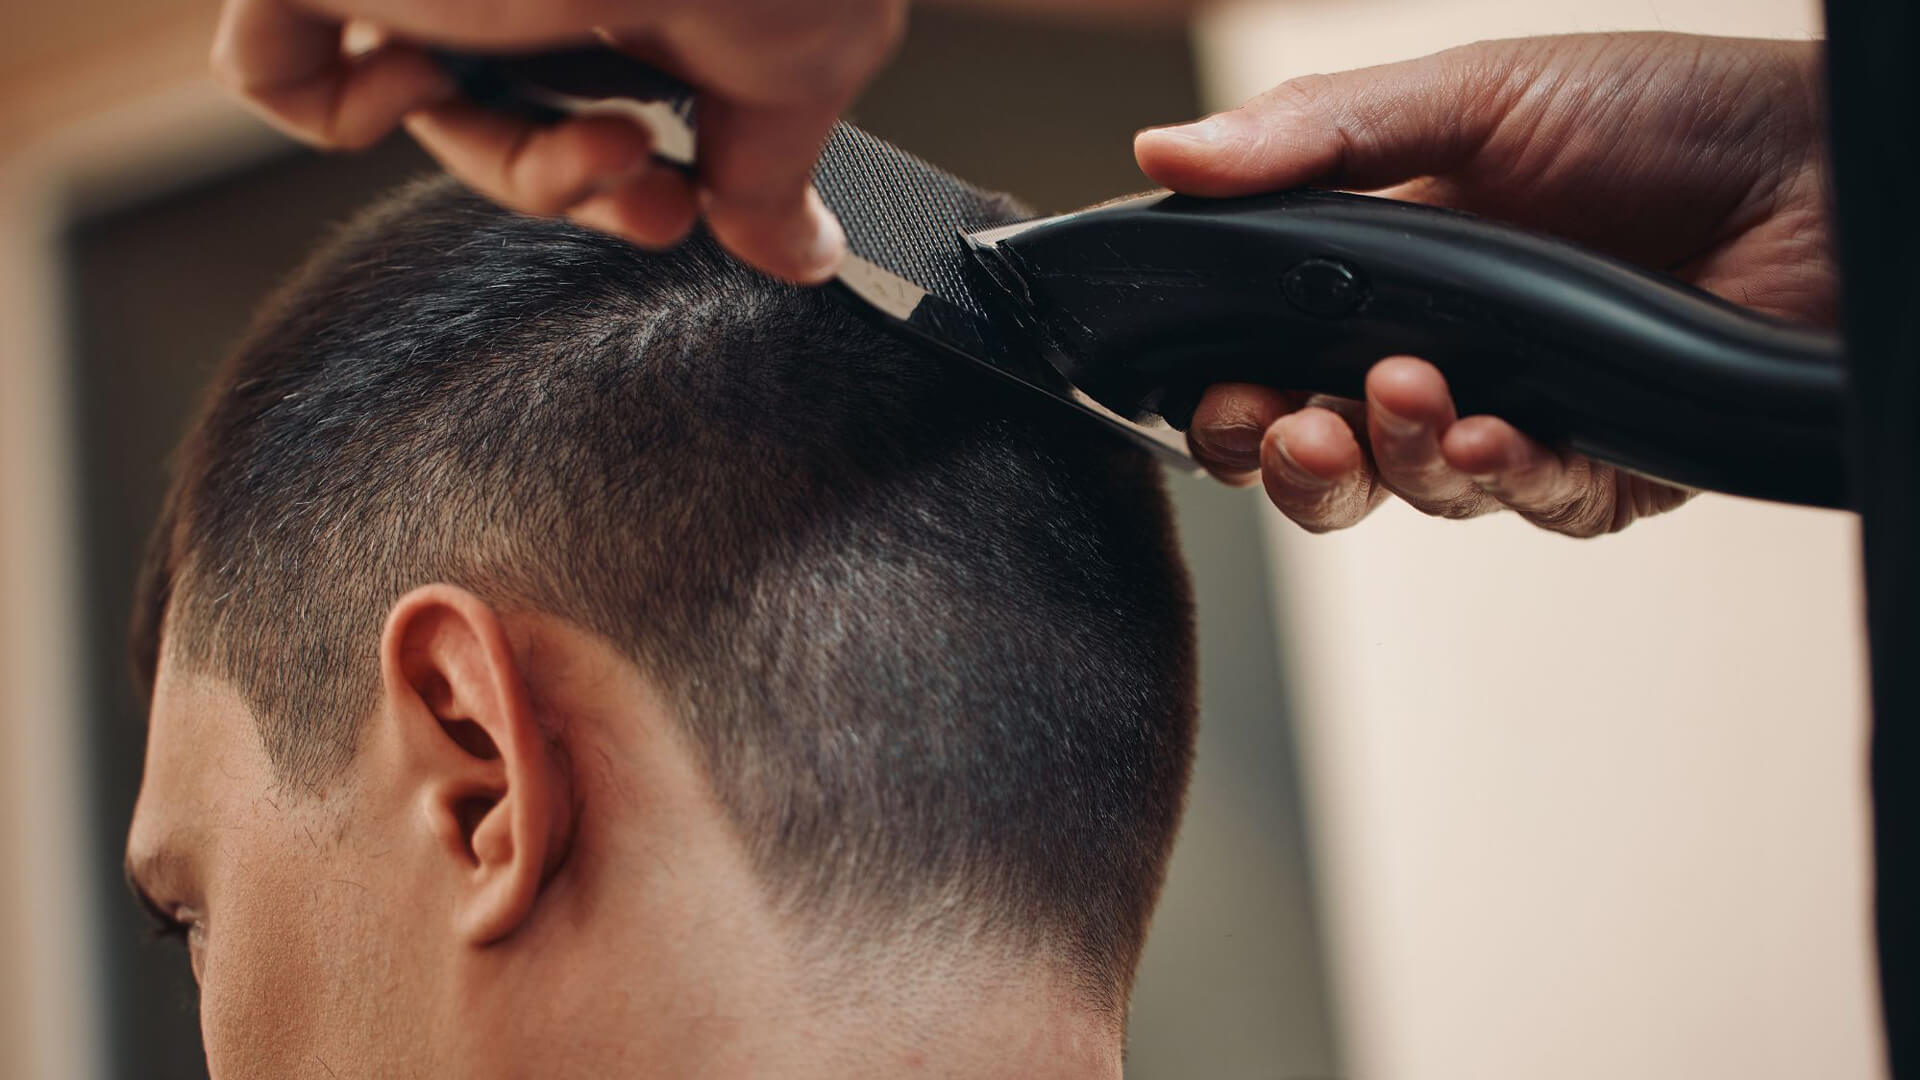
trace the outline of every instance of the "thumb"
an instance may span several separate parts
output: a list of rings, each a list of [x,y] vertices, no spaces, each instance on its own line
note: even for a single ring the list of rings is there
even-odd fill
[[[1306,186],[1370,190],[1449,171],[1463,164],[1488,139],[1526,80],[1515,68],[1520,58],[1510,43],[1482,43],[1414,60],[1328,75],[1311,75],[1292,79],[1234,109],[1187,124],[1144,130],[1135,137],[1135,154],[1141,169],[1155,182],[1182,193],[1206,197],[1239,196]]]

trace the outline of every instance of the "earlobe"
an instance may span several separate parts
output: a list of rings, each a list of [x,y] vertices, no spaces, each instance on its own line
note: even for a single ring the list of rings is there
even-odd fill
[[[405,763],[399,771],[420,807],[433,858],[454,894],[455,932],[476,947],[508,938],[531,918],[548,879],[565,854],[574,823],[564,756],[553,745],[529,694],[521,661],[497,612],[483,600],[462,588],[437,584],[414,589],[395,603],[382,635],[383,708],[394,729],[393,750]]]

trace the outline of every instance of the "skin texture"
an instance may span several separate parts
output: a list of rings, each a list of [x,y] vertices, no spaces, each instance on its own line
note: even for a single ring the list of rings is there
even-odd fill
[[[1135,151],[1147,175],[1178,192],[1227,197],[1301,186],[1362,190],[1469,211],[1561,236],[1679,277],[1757,311],[1827,326],[1835,319],[1835,279],[1822,190],[1818,46],[1808,42],[1753,41],[1664,34],[1559,36],[1480,43],[1404,63],[1290,81],[1234,110],[1187,125],[1142,132]],[[1352,526],[1391,493],[1429,514],[1461,519],[1508,507],[1544,528],[1580,537],[1610,532],[1683,503],[1690,493],[1542,446],[1495,417],[1457,417],[1442,374],[1416,357],[1392,357],[1372,369],[1364,403],[1233,384],[1211,390],[1195,416],[1191,447],[1215,475],[1237,484],[1260,477],[1276,506],[1311,532]]]
[[[1118,1077],[1121,1034],[1111,1019],[1086,1012],[1044,963],[987,961],[957,948],[911,943],[824,960],[771,911],[707,782],[645,678],[603,641],[553,617],[502,613],[460,588],[434,584],[397,602],[379,641],[382,689],[348,776],[322,790],[291,790],[272,772],[245,702],[229,687],[163,656],[154,696],[145,776],[128,843],[129,876],[163,916],[185,924],[213,1077],[1003,1076]]]

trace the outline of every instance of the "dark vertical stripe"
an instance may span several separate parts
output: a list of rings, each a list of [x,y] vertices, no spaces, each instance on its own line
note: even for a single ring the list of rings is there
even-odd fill
[[[1915,657],[1920,635],[1920,532],[1916,532],[1916,503],[1920,493],[1920,212],[1911,193],[1920,159],[1920,10],[1908,0],[1830,0],[1827,6],[1831,124],[1844,323],[1852,375],[1853,490],[1862,515],[1874,715],[1871,749],[1876,911],[1884,1017],[1892,1076],[1900,1080],[1920,1078],[1920,679]]]

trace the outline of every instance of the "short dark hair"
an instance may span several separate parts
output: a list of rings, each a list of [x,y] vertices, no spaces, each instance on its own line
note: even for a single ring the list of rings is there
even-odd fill
[[[410,587],[446,580],[508,607],[557,614],[610,639],[668,694],[763,880],[788,912],[921,920],[938,900],[974,931],[1065,955],[1103,1006],[1123,1004],[1180,815],[1193,747],[1195,695],[1190,597],[1157,467],[1139,450],[988,375],[902,345],[821,291],[781,285],[738,266],[703,236],[652,254],[568,224],[506,213],[441,179],[407,186],[343,228],[271,300],[220,372],[176,459],[176,476],[149,556],[134,644],[149,688],[162,644],[187,668],[229,679],[254,709],[267,752],[285,780],[321,787],[349,763],[379,687],[376,645],[386,611]]]

